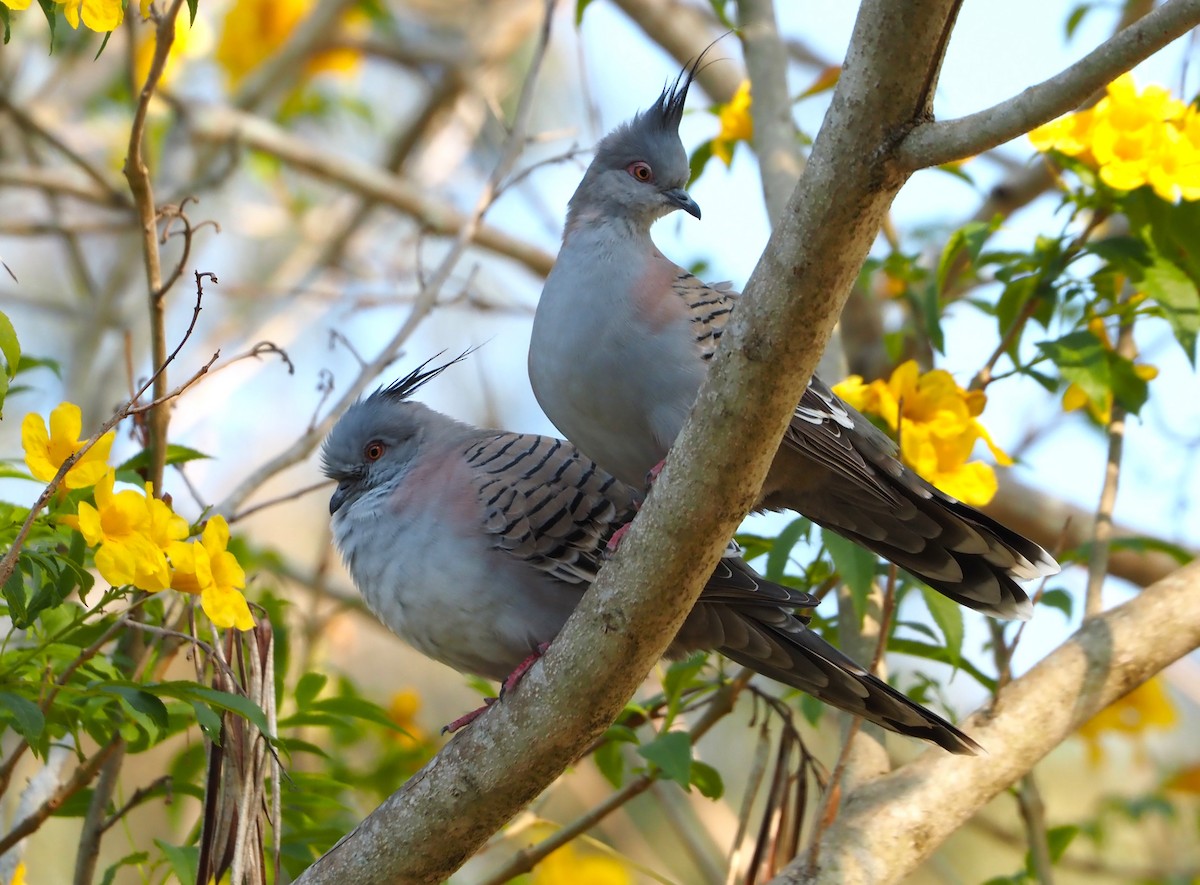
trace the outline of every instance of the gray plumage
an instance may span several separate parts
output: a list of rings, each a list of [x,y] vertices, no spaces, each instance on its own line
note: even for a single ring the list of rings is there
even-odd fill
[[[548,437],[475,428],[456,421],[407,397],[441,368],[415,373],[353,406],[332,430],[323,447],[324,472],[339,483],[330,501],[334,539],[367,605],[386,625],[417,650],[460,671],[502,681],[540,644],[552,641],[596,575],[611,534],[634,517],[638,492],[599,467],[568,442]],[[898,733],[929,740],[954,753],[975,753],[979,746],[954,726],[912,701],[847,658],[806,627],[808,618],[792,611],[816,606],[815,597],[765,580],[735,555],[723,558],[667,654],[677,657],[697,649],[714,649],[744,665]]]
[[[707,285],[666,258],[653,243],[649,230],[655,220],[680,207],[699,218],[699,210],[685,194],[689,166],[676,128],[694,69],[666,88],[654,106],[605,136],[570,203],[562,248],[545,285],[535,317],[529,355],[529,377],[540,405],[557,428],[586,454],[627,484],[642,488],[648,471],[661,462],[681,429],[739,295],[726,284]],[[894,443],[814,376],[799,403],[756,505],[760,509],[792,509],[899,565],[954,601],[993,616],[1026,619],[1033,605],[1016,581],[1057,573],[1058,565],[1040,546],[938,490],[898,461]]]

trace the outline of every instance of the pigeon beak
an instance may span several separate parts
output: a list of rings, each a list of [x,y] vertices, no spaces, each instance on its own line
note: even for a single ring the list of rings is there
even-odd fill
[[[677,207],[683,210],[697,219],[701,219],[701,211],[698,205],[683,188],[674,188],[663,192],[664,196]]]
[[[329,510],[331,515],[337,512],[340,507],[344,504],[350,493],[350,484],[347,480],[340,483],[330,499],[329,506]]]

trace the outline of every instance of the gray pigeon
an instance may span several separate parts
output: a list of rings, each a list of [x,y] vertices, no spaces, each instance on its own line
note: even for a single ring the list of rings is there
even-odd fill
[[[625,483],[641,488],[647,475],[662,462],[688,415],[720,338],[740,296],[726,284],[708,285],[664,256],[653,243],[649,229],[657,219],[680,208],[699,219],[701,211],[685,190],[690,167],[677,130],[696,65],[665,88],[655,104],[603,138],[569,205],[562,247],[537,306],[529,353],[529,374],[537,399],[552,423],[585,454]],[[1033,606],[1015,579],[1026,580],[1057,573],[1059,567],[1044,549],[975,509],[943,493],[900,463],[892,441],[815,376],[800,400],[757,502],[758,509],[792,509],[900,566],[960,604],[996,617],[1028,619]]]
[[[447,366],[425,370],[425,366],[352,406],[332,430],[323,447],[323,471],[339,484],[330,501],[334,539],[365,602],[383,623],[420,652],[459,671],[502,681],[554,638],[599,570],[611,534],[633,517],[639,494],[560,439],[469,427],[410,399],[412,393]],[[734,554],[724,557],[667,653],[674,658],[698,649],[715,649],[734,661],[892,731],[931,741],[953,753],[972,754],[980,749],[972,739],[853,662],[806,627],[808,618],[792,611],[816,606],[816,597],[765,580]]]

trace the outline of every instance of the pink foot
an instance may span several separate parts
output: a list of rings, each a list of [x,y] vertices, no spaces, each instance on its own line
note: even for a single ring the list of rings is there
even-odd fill
[[[549,646],[549,642],[544,642],[537,645],[528,657],[518,665],[502,684],[499,697],[503,698],[510,691],[514,689],[517,684],[534,663],[544,655]]]
[[[610,555],[618,549],[626,533],[628,532],[630,524],[627,523],[616,530],[606,544],[606,552]],[[665,458],[651,468],[647,473],[646,477],[647,493],[654,484],[662,470],[665,464]],[[634,505],[640,510],[640,504]]]
[[[484,704],[460,717],[443,727],[441,733],[444,735],[453,733],[473,722],[493,705],[499,698],[484,698]]]
[[[665,458],[664,458],[648,471],[646,477],[646,484],[648,488],[653,485],[664,468],[665,462]]]
[[[617,529],[609,539],[606,545],[606,553],[610,555],[616,551],[630,527],[631,523],[627,523]]]
[[[482,706],[467,713],[443,727],[442,734],[453,733],[475,721],[494,704],[515,688],[517,684],[534,663],[543,655],[549,647],[549,642],[539,644],[527,658],[522,661],[502,683],[498,698],[485,698]]]

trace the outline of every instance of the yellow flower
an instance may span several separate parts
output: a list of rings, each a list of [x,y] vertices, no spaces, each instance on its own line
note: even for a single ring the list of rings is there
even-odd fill
[[[387,712],[390,719],[404,731],[391,734],[396,742],[405,746],[415,746],[426,740],[426,732],[416,722],[416,716],[422,705],[421,697],[415,689],[408,687],[395,692],[391,697]]]
[[[864,413],[878,415],[899,438],[901,459],[921,476],[949,495],[974,506],[986,504],[996,493],[996,480],[992,468],[985,463],[968,461],[977,442],[983,439],[999,465],[1009,466],[1012,459],[993,442],[985,427],[977,419],[986,404],[986,396],[980,391],[964,391],[945,370],[932,370],[921,375],[915,361],[910,360],[897,367],[887,382],[879,380],[866,385],[860,376],[851,376],[833,389],[847,402]]]
[[[147,592],[156,592],[170,587],[170,575],[164,551],[146,534],[151,528],[151,508],[143,493],[132,490],[113,491],[115,476],[111,470],[94,486],[95,508],[86,502],[80,502],[77,523],[80,531],[89,545],[98,547],[95,556],[96,566],[102,577],[114,586],[132,585]]]
[[[146,494],[145,498],[148,518],[144,531],[145,536],[162,551],[167,551],[172,543],[186,538],[190,532],[187,521],[175,513],[167,503],[153,496],[152,484],[147,482],[145,486]]]
[[[1161,677],[1154,677],[1102,710],[1080,727],[1077,733],[1087,743],[1089,762],[1095,764],[1103,760],[1102,736],[1107,733],[1119,733],[1137,739],[1148,729],[1170,729],[1176,725],[1178,717]]]
[[[110,32],[122,23],[124,11],[122,0],[54,0],[64,7],[64,16],[73,29],[78,29],[81,20],[87,28],[97,32]]]
[[[231,6],[224,22],[216,50],[216,59],[227,73],[232,85],[236,86],[262,62],[273,55],[285,42],[300,22],[309,15],[317,0],[241,0]],[[309,75],[323,71],[350,72],[356,68],[360,59],[359,53],[349,50],[331,50],[314,55],[304,68]]]
[[[179,591],[200,595],[202,608],[215,626],[224,628],[235,627],[240,630],[251,630],[255,623],[241,590],[246,586],[245,573],[234,555],[227,550],[229,531],[226,520],[219,514],[209,519],[199,540],[188,542],[173,541],[168,549],[172,567],[170,586]]]
[[[752,102],[749,80],[743,80],[729,103],[719,107],[718,114],[721,126],[719,134],[712,140],[712,152],[724,162],[727,167],[731,165],[734,145],[738,142],[751,140],[753,133],[753,125],[750,109]]]
[[[1033,145],[1039,151],[1055,150],[1078,158],[1098,171],[1102,181],[1114,190],[1129,191],[1148,184],[1165,201],[1200,199],[1200,132],[1195,123],[1196,111],[1173,97],[1163,87],[1151,86],[1139,93],[1130,74],[1124,74],[1108,85],[1105,96],[1092,109],[1069,115],[1036,128],[1029,134]]]
[[[33,0],[0,0],[0,3],[2,3],[10,9],[17,11],[27,9]]]
[[[26,464],[34,477],[44,482],[50,481],[67,458],[82,448],[83,442],[79,440],[82,425],[80,407],[65,401],[50,413],[49,431],[40,415],[32,413],[26,415],[22,423],[21,432]],[[113,430],[101,437],[91,449],[81,457],[65,476],[64,483],[69,490],[93,486],[109,469],[106,463],[115,435]]]
[[[24,861],[19,861],[14,870],[10,885],[25,885],[26,867]]]
[[[552,852],[534,868],[531,878],[531,885],[632,885],[632,877],[627,867],[615,858],[598,854],[580,854],[572,842]]]

